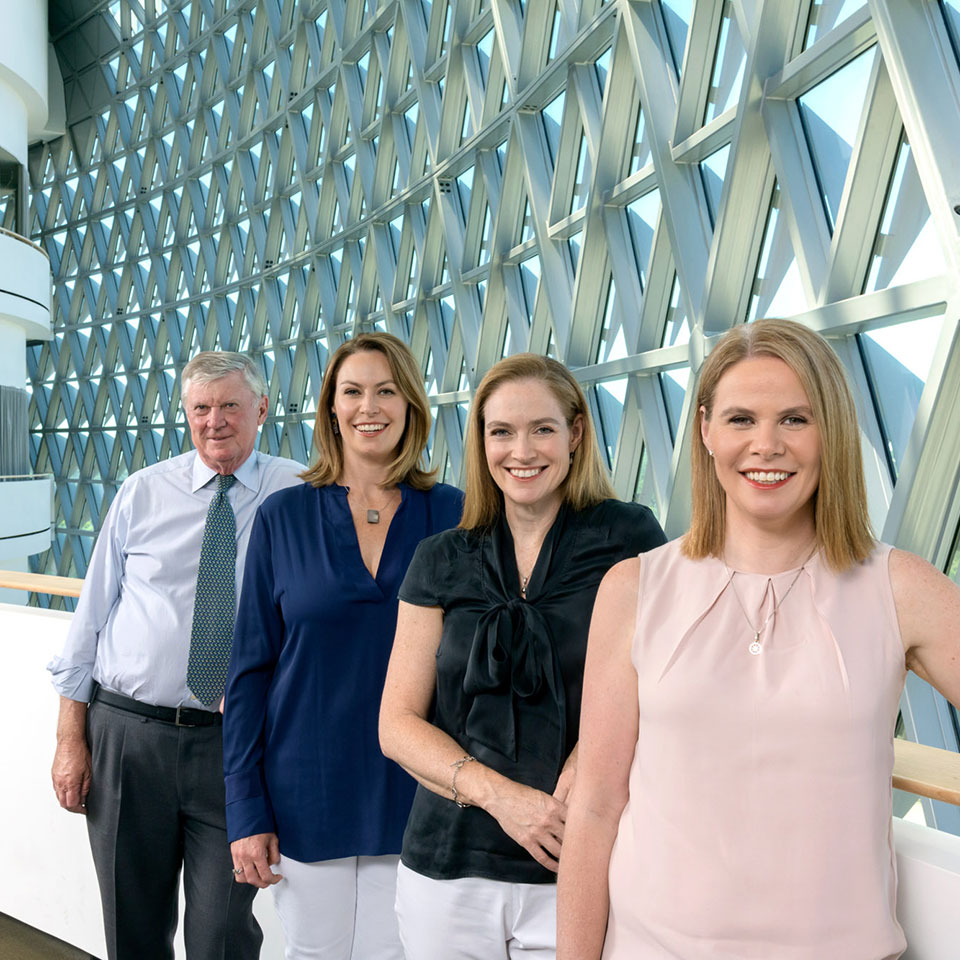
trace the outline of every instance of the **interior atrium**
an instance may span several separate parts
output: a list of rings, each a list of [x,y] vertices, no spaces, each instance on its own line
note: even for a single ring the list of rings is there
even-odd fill
[[[588,393],[618,494],[650,504],[671,537],[684,531],[689,514],[689,435],[696,373],[713,340],[730,326],[769,316],[796,318],[829,337],[857,392],[873,526],[881,539],[918,552],[957,579],[960,562],[960,346],[958,340],[960,244],[960,3],[888,0],[437,0],[65,0],[50,4],[50,33],[63,81],[67,134],[30,146],[25,232],[49,254],[53,276],[53,339],[28,342],[30,453],[33,470],[56,479],[53,547],[32,560],[36,572],[82,577],[106,509],[125,476],[190,446],[176,378],[189,356],[202,349],[247,350],[261,364],[271,390],[261,449],[307,463],[321,373],[331,349],[362,330],[387,330],[408,341],[421,364],[435,416],[429,456],[445,481],[462,483],[464,427],[473,389],[493,362],[519,350],[546,353],[569,365]],[[907,734],[931,745],[960,748],[957,711],[911,674],[902,706]],[[926,821],[960,833],[960,809],[924,799]],[[17,227],[16,176],[0,180],[0,220]]]

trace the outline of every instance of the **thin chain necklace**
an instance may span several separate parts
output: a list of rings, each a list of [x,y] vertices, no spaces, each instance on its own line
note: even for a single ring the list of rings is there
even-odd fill
[[[810,561],[816,550],[816,545],[797,572],[787,589],[776,603],[759,628],[756,628],[746,610],[735,584],[734,579],[737,571],[731,571],[724,560],[724,566],[728,576],[728,582],[731,587],[743,615],[753,633],[753,639],[748,647],[749,653],[755,656],[759,655],[763,648],[760,638],[797,582],[806,565]]]

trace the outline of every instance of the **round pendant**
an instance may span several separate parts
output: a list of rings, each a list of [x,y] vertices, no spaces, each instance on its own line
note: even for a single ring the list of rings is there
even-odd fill
[[[759,655],[762,650],[761,644],[757,641],[750,642],[749,649],[750,654],[755,655]]]

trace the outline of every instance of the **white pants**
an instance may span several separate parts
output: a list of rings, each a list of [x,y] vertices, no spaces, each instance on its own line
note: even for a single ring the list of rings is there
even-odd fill
[[[305,863],[282,856],[278,869],[284,879],[272,887],[277,912],[284,931],[286,960],[402,960],[403,955],[399,940],[394,907],[398,856],[356,857]]]
[[[436,880],[414,872],[401,863],[398,872],[396,906],[405,960],[554,960],[556,951],[556,885],[501,882],[482,878]]]

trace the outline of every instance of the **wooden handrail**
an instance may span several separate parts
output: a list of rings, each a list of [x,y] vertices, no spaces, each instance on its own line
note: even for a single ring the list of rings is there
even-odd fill
[[[8,236],[25,244],[40,252],[49,260],[49,255],[43,247],[27,238],[17,233],[6,228],[0,227],[0,235]]]
[[[915,794],[960,806],[960,753],[919,744],[901,739],[895,739],[895,761],[893,779],[893,787]]]
[[[919,744],[896,738],[893,786],[910,793],[960,806],[960,754],[950,751]],[[81,579],[0,570],[0,588],[18,589],[58,596],[79,597],[83,583]]]
[[[73,597],[79,597],[83,583],[83,579],[27,573],[16,571],[0,570],[0,588],[16,589],[58,596]]]

